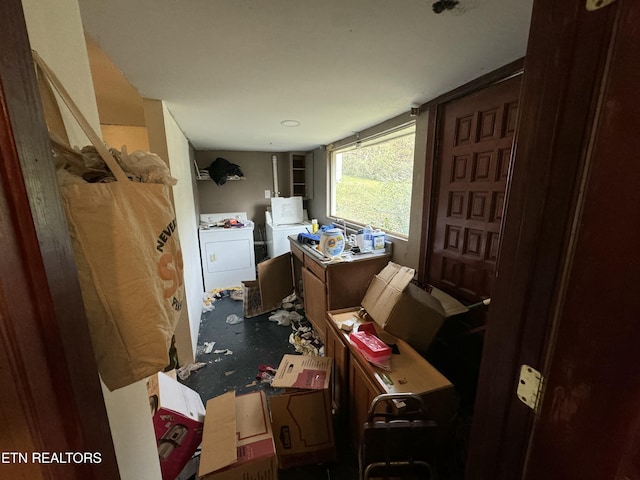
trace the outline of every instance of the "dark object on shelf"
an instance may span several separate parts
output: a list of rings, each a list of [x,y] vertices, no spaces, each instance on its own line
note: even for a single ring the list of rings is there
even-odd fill
[[[231,163],[224,158],[218,157],[206,169],[208,172],[211,179],[218,185],[222,185],[226,183],[229,176],[245,177],[243,173],[238,165]]]

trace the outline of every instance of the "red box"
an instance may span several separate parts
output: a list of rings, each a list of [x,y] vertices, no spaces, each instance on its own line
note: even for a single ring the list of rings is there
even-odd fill
[[[153,423],[156,436],[162,476],[163,480],[171,480],[175,479],[193,455],[201,442],[205,412],[204,406],[198,393],[161,372],[147,379],[147,387],[153,418]]]
[[[358,349],[368,361],[376,365],[384,367],[388,367],[389,362],[392,352],[391,348],[376,336],[365,331],[359,331],[350,333],[350,340]]]

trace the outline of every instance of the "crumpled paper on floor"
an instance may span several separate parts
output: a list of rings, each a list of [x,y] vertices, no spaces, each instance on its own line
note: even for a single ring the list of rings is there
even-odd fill
[[[206,366],[208,364],[201,362],[191,363],[177,369],[176,373],[181,380],[187,379],[193,371],[196,371]]]
[[[268,320],[272,321],[277,322],[278,325],[285,326],[290,326],[292,322],[297,322],[301,321],[304,317],[295,311],[279,310],[271,315]]]

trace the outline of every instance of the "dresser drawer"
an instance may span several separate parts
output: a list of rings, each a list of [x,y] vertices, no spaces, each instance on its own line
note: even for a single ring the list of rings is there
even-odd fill
[[[326,281],[326,268],[325,268],[316,262],[310,257],[307,255],[305,255],[304,262],[305,267],[315,275],[319,279],[324,282]]]

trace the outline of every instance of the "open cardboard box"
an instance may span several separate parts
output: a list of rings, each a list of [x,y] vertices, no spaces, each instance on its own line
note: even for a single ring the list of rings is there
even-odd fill
[[[432,342],[443,323],[448,317],[468,311],[468,308],[452,297],[433,287],[430,293],[411,283],[415,273],[414,269],[391,262],[378,274],[373,279],[362,301],[361,305],[374,321],[387,332],[409,343],[413,348],[420,352],[426,351]]]
[[[292,270],[290,253],[286,253],[277,257],[261,262],[257,266],[257,280],[242,282],[243,290],[243,314],[245,318],[250,318],[277,309],[280,305],[283,299],[290,295],[294,290]]]
[[[278,461],[281,468],[322,463],[335,460],[336,455],[332,424],[331,397],[329,386],[331,372],[333,363],[331,358],[288,354],[283,356],[272,383],[273,388],[286,388],[285,394],[270,396],[269,401]]]
[[[265,393],[260,391],[237,396],[231,391],[207,401],[207,413],[205,421],[198,478],[203,480],[276,479],[278,466]]]
[[[161,470],[163,479],[168,480],[174,480],[189,461],[200,444],[202,437],[205,408],[198,393],[164,373],[160,372],[147,379],[147,388],[152,414],[152,419],[157,442]]]

